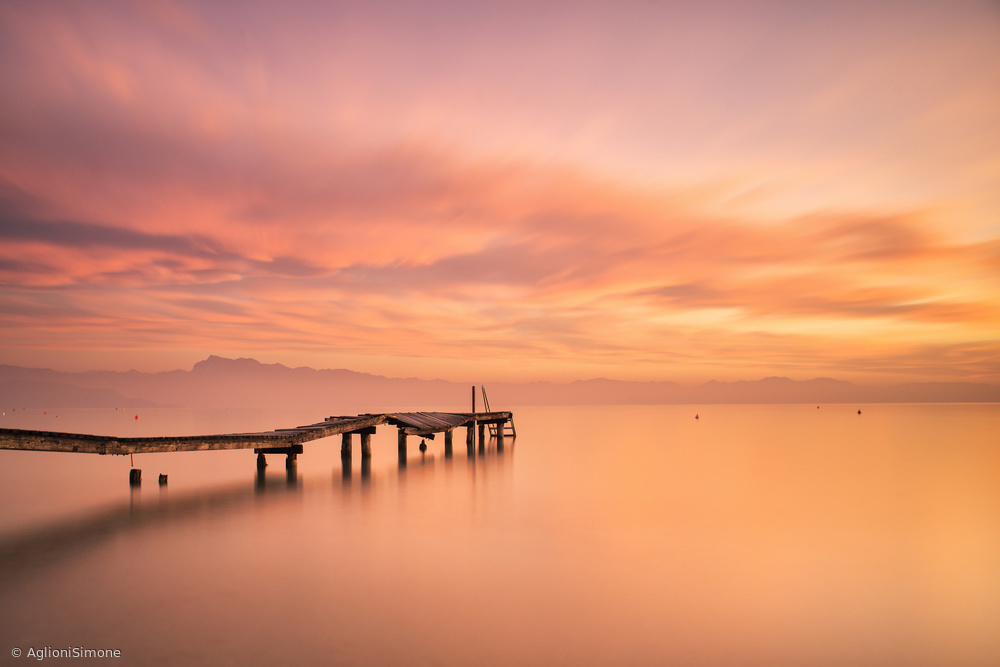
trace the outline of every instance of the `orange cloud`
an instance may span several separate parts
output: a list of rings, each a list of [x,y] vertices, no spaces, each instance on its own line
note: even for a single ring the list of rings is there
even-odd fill
[[[0,7],[0,36],[12,56],[0,63],[0,83],[9,91],[0,108],[0,349],[9,361],[25,350],[124,349],[215,351],[333,365],[433,359],[454,376],[471,371],[505,377],[727,378],[763,374],[1000,379],[995,361],[1000,331],[1000,255],[993,188],[1000,164],[983,157],[1000,144],[982,121],[1000,107],[1000,95],[981,84],[989,68],[945,76],[992,49],[979,28],[968,44],[951,41],[934,76],[916,80],[900,67],[916,44],[864,26],[859,54],[837,49],[853,17],[837,14],[817,43],[788,37],[802,53],[794,62],[760,35],[799,35],[760,23],[758,34],[690,8],[664,23],[602,9],[565,23],[555,10],[540,10],[539,25],[560,27],[559,39],[504,12],[488,23],[471,8],[454,15],[469,33],[429,24],[427,30],[463,43],[468,63],[402,22],[306,3],[277,18],[250,12],[228,31],[218,9],[181,4],[112,10],[37,3]],[[731,38],[701,42],[685,32],[659,34],[677,22]],[[922,35],[929,24],[908,14],[901,33]],[[518,54],[498,48],[514,32],[525,40]],[[748,51],[756,55],[742,77],[735,66]],[[796,15],[781,18],[808,28],[811,18]],[[935,127],[956,125],[957,142]],[[898,96],[879,89],[897,82]]]

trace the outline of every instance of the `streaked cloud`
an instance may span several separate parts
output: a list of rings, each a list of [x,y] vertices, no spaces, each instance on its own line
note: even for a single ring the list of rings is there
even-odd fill
[[[0,7],[0,83],[10,92],[0,103],[0,330],[3,361],[43,357],[46,350],[149,350],[150,358],[207,351],[395,374],[433,373],[449,377],[723,379],[769,375],[1000,380],[995,354],[1000,334],[1000,197],[993,186],[1000,175],[1000,91],[996,87],[1000,18],[986,5],[965,4],[944,13],[931,4],[824,7],[821,18],[775,2],[702,8],[675,4],[584,5],[571,15],[557,5],[428,3],[416,14],[401,6],[295,3],[285,10],[192,3],[60,5],[41,2]]]

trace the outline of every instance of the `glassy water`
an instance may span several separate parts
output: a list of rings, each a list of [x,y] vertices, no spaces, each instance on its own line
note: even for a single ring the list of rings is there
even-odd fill
[[[352,466],[342,468],[339,437],[307,444],[292,477],[276,456],[260,481],[251,451],[137,455],[145,484],[135,492],[128,487],[129,457],[0,451],[0,655],[17,664],[31,647],[120,649],[120,664],[353,664],[1000,665],[1000,409],[997,405],[878,405],[790,406],[643,406],[514,408],[519,437],[499,452],[491,442],[482,455],[467,456],[463,428],[456,432],[454,457],[445,458],[440,436],[422,456],[412,437],[406,467],[398,465],[395,428],[378,427],[370,470],[363,471],[357,441]],[[123,435],[182,434],[261,430],[319,421],[326,415],[247,411],[143,410],[140,414],[109,411],[6,412],[3,426]],[[166,488],[155,483],[159,472],[170,475]]]

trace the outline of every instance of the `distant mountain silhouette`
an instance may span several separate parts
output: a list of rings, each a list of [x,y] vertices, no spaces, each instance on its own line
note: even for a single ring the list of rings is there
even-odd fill
[[[418,408],[465,410],[470,407],[470,383],[387,377],[341,369],[290,368],[281,364],[265,364],[249,358],[230,359],[211,355],[188,371],[179,370],[156,373],[97,371],[74,373],[0,365],[0,407],[119,407],[172,406],[218,408],[255,407],[312,408],[331,413]],[[629,382],[601,378],[565,383],[538,382],[489,384],[487,388],[494,408],[523,405],[604,404],[798,403],[945,402],[1000,402],[1000,386],[974,383],[913,383],[884,387],[865,387],[829,378],[797,381],[781,377],[769,377],[754,381],[712,382],[687,387],[673,382]]]

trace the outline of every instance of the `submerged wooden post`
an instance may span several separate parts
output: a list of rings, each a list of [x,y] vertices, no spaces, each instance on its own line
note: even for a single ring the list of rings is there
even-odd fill
[[[446,458],[452,457],[453,453],[453,430],[450,429],[445,431],[445,437],[444,441],[445,449],[445,454]]]
[[[257,457],[257,467],[258,471],[262,471],[266,468],[267,464],[265,455],[261,451]]]
[[[400,467],[405,467],[407,454],[407,436],[403,428],[398,428],[398,454]]]
[[[130,470],[129,478],[129,482],[130,486],[141,486],[141,469],[134,469],[134,468]]]
[[[479,434],[478,432],[479,440],[479,450],[480,454],[485,453],[485,434],[486,426],[485,422],[479,422],[478,424]]]
[[[159,486],[163,486],[167,485],[168,481],[168,475],[166,474],[159,474]]]
[[[292,452],[286,453],[286,470],[295,470],[297,466],[297,454]]]
[[[361,432],[360,438],[361,442],[362,456],[366,458],[370,458],[372,454],[371,447],[371,438],[373,429],[367,429]]]
[[[342,434],[342,440],[341,457],[350,457],[352,453],[352,435],[349,431]]]
[[[496,429],[497,451],[499,452],[503,450],[504,446],[504,433],[506,420],[502,420],[496,424]]]

